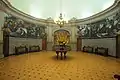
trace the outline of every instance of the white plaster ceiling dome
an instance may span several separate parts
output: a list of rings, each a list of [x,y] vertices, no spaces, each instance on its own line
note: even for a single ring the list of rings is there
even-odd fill
[[[46,19],[50,17],[54,19],[60,16],[59,15],[62,11],[63,17],[65,17],[67,19],[72,19],[73,17],[79,19],[85,18],[91,16],[104,10],[111,6],[114,2],[114,0],[8,0],[11,4],[14,7],[21,11],[37,18]]]

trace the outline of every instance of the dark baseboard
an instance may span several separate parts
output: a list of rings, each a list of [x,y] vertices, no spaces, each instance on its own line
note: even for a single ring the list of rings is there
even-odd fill
[[[116,58],[116,56],[109,55],[107,56],[112,57]]]
[[[110,57],[118,58],[120,57],[109,55],[107,56]]]

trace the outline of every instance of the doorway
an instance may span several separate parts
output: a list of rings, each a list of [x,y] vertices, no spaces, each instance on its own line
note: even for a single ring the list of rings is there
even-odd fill
[[[70,44],[69,46],[70,42],[70,35],[69,31],[62,29],[55,31],[54,34],[54,43],[53,50],[57,49],[56,48],[56,46],[60,45],[64,45],[62,44],[66,45],[67,49],[68,48],[69,51],[70,49]]]
[[[46,50],[47,46],[47,39],[42,39],[42,50]]]
[[[81,51],[82,45],[82,41],[81,37],[78,37],[77,40],[77,51]]]

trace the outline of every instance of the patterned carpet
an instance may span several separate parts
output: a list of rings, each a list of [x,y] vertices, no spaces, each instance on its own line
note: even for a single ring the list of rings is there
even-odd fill
[[[114,58],[95,55],[91,53],[75,52],[69,52],[68,51],[66,60],[60,60],[60,57],[57,61],[56,57],[56,53],[51,51],[44,51],[42,52],[32,53],[15,56],[11,56],[6,58],[0,59],[0,80],[117,80],[113,78],[114,74],[120,74],[120,60]]]

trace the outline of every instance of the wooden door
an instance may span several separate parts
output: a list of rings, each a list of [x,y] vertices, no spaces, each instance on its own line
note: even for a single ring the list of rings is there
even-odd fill
[[[3,33],[3,51],[4,57],[8,57],[9,55],[9,35],[7,35],[7,34],[4,30]]]
[[[116,57],[119,58],[120,58],[120,35],[117,35],[116,40]]]
[[[82,41],[83,40],[79,37],[78,39],[77,37],[77,51],[81,51]]]
[[[46,50],[47,44],[46,39],[43,39],[42,42],[42,50]]]

